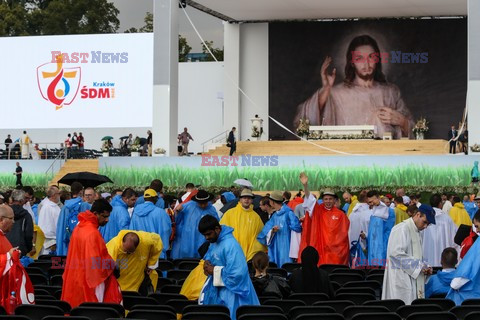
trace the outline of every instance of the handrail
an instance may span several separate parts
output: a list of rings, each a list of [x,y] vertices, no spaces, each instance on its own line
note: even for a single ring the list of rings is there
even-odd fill
[[[55,158],[51,165],[49,167],[46,171],[45,174],[48,175],[50,170],[52,171],[52,177],[54,173],[53,171],[54,167],[54,166],[57,161],[66,161],[67,157],[67,152],[66,147],[64,147]],[[47,187],[48,185],[48,180],[47,182]]]
[[[53,145],[54,147],[58,146],[63,149],[63,143],[57,142],[30,142],[29,144],[29,148],[30,148],[32,153],[34,151],[34,147],[32,146],[39,145],[39,148],[42,152],[44,148],[45,150],[45,158],[48,158],[48,154],[49,150],[48,147]],[[5,147],[4,151],[9,161],[11,158],[11,153],[15,146],[21,146],[21,143],[18,141],[13,141],[12,143],[8,143],[0,142],[0,146]]]
[[[223,135],[226,135],[229,131],[230,130],[225,130],[225,131],[218,134],[202,143],[201,142],[203,152],[205,152],[205,144],[209,143],[210,142],[214,142],[212,141],[219,137]]]

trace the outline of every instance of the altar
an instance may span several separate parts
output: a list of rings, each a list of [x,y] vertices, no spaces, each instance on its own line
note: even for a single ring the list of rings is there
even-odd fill
[[[355,139],[365,140],[368,139],[374,139],[377,133],[377,128],[373,125],[355,125],[353,126],[309,126],[309,132],[308,139],[316,140],[321,139],[348,139],[346,140]]]

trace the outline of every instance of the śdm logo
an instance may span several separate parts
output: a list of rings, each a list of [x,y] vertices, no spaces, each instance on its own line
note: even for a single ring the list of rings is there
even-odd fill
[[[62,54],[56,57],[56,63],[47,63],[42,65],[37,68],[37,79],[40,92],[43,98],[56,106],[56,111],[66,105],[70,105],[76,97],[80,86],[81,74],[81,67],[63,68]],[[56,69],[54,72],[52,66],[56,64]]]

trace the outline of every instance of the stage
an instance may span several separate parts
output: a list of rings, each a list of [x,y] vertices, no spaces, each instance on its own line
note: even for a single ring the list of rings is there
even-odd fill
[[[285,140],[277,141],[241,141],[237,142],[237,150],[236,155],[242,155],[246,154],[257,155],[361,155],[439,155],[448,154],[448,144],[446,140],[435,139],[427,140],[411,140],[324,140],[294,141]],[[230,149],[223,145],[204,153],[212,155],[228,155]]]

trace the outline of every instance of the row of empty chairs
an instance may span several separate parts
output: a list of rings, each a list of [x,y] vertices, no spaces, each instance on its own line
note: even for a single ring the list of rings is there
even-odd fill
[[[368,304],[360,306],[346,305],[343,310],[330,305],[296,306],[286,311],[280,306],[274,305],[252,306],[242,306],[237,309],[236,317],[241,320],[266,319],[305,320],[309,319],[332,320],[357,320],[380,319],[435,320],[475,320],[480,318],[480,302],[471,300],[469,304],[454,307],[448,310],[442,310],[442,306],[435,304],[418,304],[409,306],[401,305],[395,310],[391,310],[386,306]],[[18,306],[15,310],[15,315],[27,317],[27,319],[35,320],[62,319],[65,314],[69,314],[72,318],[64,318],[73,320],[77,317],[84,317],[91,320],[98,320],[110,318],[124,318],[126,309],[120,305],[101,303],[85,303],[67,312],[60,307],[48,305],[26,305]],[[185,304],[181,310],[171,305],[140,305],[132,306],[126,318],[139,319],[176,319],[176,314],[183,314],[182,319],[230,320],[228,307],[220,305],[211,305],[205,306],[199,305],[194,301],[189,300],[190,304]],[[4,317],[6,313],[4,309],[0,307],[0,316]]]

